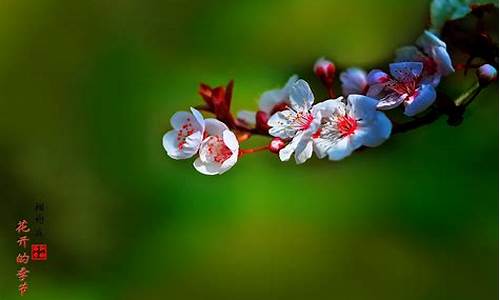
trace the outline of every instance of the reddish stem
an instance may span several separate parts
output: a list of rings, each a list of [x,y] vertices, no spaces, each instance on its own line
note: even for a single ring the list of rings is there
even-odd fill
[[[328,89],[328,94],[331,99],[335,99],[336,98],[336,94],[332,83]]]
[[[247,149],[240,149],[240,157],[247,154],[263,151],[268,150],[268,146],[266,145],[264,146],[263,146]]]

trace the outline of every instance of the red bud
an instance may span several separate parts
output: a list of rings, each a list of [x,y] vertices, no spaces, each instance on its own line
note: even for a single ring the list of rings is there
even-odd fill
[[[285,147],[286,145],[285,141],[278,137],[274,137],[269,144],[268,148],[270,152],[274,153],[278,153],[281,149]]]
[[[487,64],[484,64],[477,69],[476,73],[479,81],[482,85],[486,85],[490,83],[491,82],[496,80],[498,75],[496,68],[491,65]]]
[[[322,81],[325,86],[329,87],[333,84],[334,80],[334,76],[336,71],[336,68],[333,62],[325,59],[326,58],[321,58],[316,61],[316,62],[314,66],[314,71],[318,78]]]

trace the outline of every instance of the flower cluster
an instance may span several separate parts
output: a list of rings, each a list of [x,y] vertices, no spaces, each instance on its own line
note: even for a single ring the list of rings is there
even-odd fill
[[[367,73],[363,70],[353,67],[340,75],[344,96],[354,93],[363,94],[380,100],[377,106],[380,110],[389,110],[404,104],[404,114],[411,117],[421,113],[432,105],[436,98],[435,88],[440,82],[442,76],[446,76],[454,72],[450,57],[446,48],[446,44],[430,31],[425,31],[423,35],[417,40],[415,45],[402,47],[396,51],[395,63],[389,65],[389,75],[378,68]]]
[[[268,120],[269,134],[289,142],[279,152],[279,156],[282,161],[288,161],[293,153],[297,164],[303,163],[311,157],[314,152],[320,158],[328,157],[332,160],[339,160],[349,155],[355,150],[362,146],[374,147],[380,145],[390,136],[392,124],[385,114],[377,110],[377,100],[363,95],[349,95],[346,99],[341,97],[314,104],[314,96],[308,84],[303,80],[299,80],[292,86],[289,99],[291,105],[285,110],[276,113]]]
[[[400,110],[405,117],[416,120],[419,114],[431,109],[436,99],[436,88],[444,77],[456,71],[446,45],[434,32],[426,31],[413,44],[396,50],[394,62],[388,65],[387,72],[377,68],[368,72],[360,68],[349,68],[339,74],[342,96],[336,98],[334,89],[336,68],[334,63],[324,58],[319,58],[312,69],[326,89],[329,98],[317,102],[309,83],[295,75],[291,76],[284,87],[264,92],[260,98],[257,111],[240,111],[235,118],[231,112],[233,82],[214,89],[202,83],[199,92],[206,104],[196,107],[202,111],[213,114],[216,118],[205,119],[197,109],[191,107],[191,112],[178,112],[172,116],[170,122],[173,129],[163,136],[163,145],[168,155],[174,159],[186,159],[197,155],[194,165],[195,169],[206,175],[222,174],[231,168],[242,155],[264,150],[278,154],[280,161],[288,161],[293,156],[296,164],[303,164],[315,154],[319,159],[327,158],[334,161],[342,160],[360,147],[377,147],[389,138],[395,124],[386,115],[387,110]],[[264,135],[272,138],[268,145],[251,149],[240,149],[240,143],[254,134]],[[497,78],[497,71],[492,65],[484,65],[476,70],[479,81],[483,86]],[[462,99],[464,103],[472,100]]]

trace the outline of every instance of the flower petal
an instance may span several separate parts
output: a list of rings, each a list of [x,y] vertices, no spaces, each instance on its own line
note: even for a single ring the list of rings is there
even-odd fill
[[[417,96],[410,102],[405,102],[405,109],[404,114],[408,116],[413,116],[425,110],[433,104],[436,98],[436,93],[434,87],[430,85],[422,85],[417,91]]]
[[[169,156],[174,159],[183,159],[182,154],[178,149],[177,144],[177,131],[175,130],[171,130],[164,135],[162,141],[163,146]],[[184,157],[187,158],[189,157]]]
[[[239,155],[238,151],[237,151],[233,153],[231,157],[224,161],[221,167],[220,173],[218,174],[222,174],[224,173],[235,165],[238,159],[238,155]]]
[[[395,53],[396,55],[395,61],[398,62],[420,62],[423,56],[423,52],[422,54],[415,46],[406,46],[398,49],[397,49]]]
[[[176,130],[180,129],[187,121],[193,117],[191,113],[184,111],[180,111],[178,112],[177,112],[171,117],[170,122],[172,127]]]
[[[396,93],[392,93],[381,99],[380,100],[377,105],[377,108],[381,110],[389,110],[394,108],[398,106],[407,98],[407,94],[400,95]]]
[[[434,49],[433,54],[434,60],[436,63],[438,68],[438,72],[444,76],[446,76],[454,72],[455,72],[451,59],[445,47],[438,47]]]
[[[342,101],[344,97],[339,97],[336,99],[331,99],[315,104],[312,108],[312,114],[315,115],[319,114],[319,118],[325,118],[332,114],[340,108],[345,110],[345,105]]]
[[[313,143],[312,139],[302,139],[295,150],[295,160],[297,164],[301,164],[308,160],[312,156],[313,148]]]
[[[393,63],[389,65],[391,75],[397,80],[401,82],[407,82],[413,80],[421,74],[423,69],[423,64],[419,62],[401,62],[397,63]]]
[[[237,139],[235,135],[232,131],[228,130],[225,130],[223,133],[223,140],[225,145],[234,153],[234,152],[238,152],[239,148],[239,144]]]
[[[302,139],[304,132],[299,132],[291,141],[291,142],[287,144],[284,148],[279,151],[279,156],[281,161],[288,161],[295,150]]]
[[[433,33],[429,31],[426,30],[416,41],[416,45],[420,47],[428,54],[430,54],[432,48],[439,47],[441,47],[446,48],[446,44]]]
[[[197,129],[198,129],[203,132],[205,128],[205,121],[203,115],[197,110],[191,107],[190,109],[194,117],[197,124],[198,124]]]
[[[349,95],[347,99],[347,103],[351,106],[351,114],[356,120],[361,121],[370,122],[375,116],[377,105],[380,102],[377,100],[366,96],[360,95]]]
[[[317,132],[321,125],[322,117],[320,112],[313,112],[312,115],[313,115],[313,119],[309,126],[305,131],[304,129],[305,136],[310,139],[314,133],[315,134]]]
[[[206,132],[208,136],[222,136],[222,134],[225,130],[229,130],[228,129],[227,125],[220,121],[216,119],[210,118],[211,119],[206,119],[205,122]]]
[[[308,83],[304,80],[300,79],[293,84],[291,88],[290,98],[292,107],[297,110],[309,109],[312,105],[314,101],[314,96],[312,92]]]
[[[382,84],[386,82],[390,79],[388,74],[378,69],[374,69],[369,72],[367,76],[367,81],[369,85],[371,85]]]
[[[331,144],[329,140],[321,138],[314,138],[313,141],[313,150],[316,155],[319,159],[323,159],[327,154],[327,150],[330,148]]]
[[[317,157],[321,159],[327,156],[328,153],[327,153],[330,148],[335,142],[331,139],[328,139],[319,137],[313,139],[313,145],[314,151]]]
[[[221,165],[215,163],[207,162],[202,161],[199,157],[194,161],[193,165],[196,170],[205,175],[214,175],[221,174],[221,172],[225,172],[224,171]]]
[[[244,122],[248,125],[253,127],[256,123],[256,112],[252,111],[242,110],[244,111],[239,111],[237,114],[237,119],[238,119]]]
[[[339,140],[334,144],[332,145],[328,151],[328,156],[330,160],[338,161],[350,155],[355,149],[351,143],[351,141],[350,137],[344,137]]]
[[[288,95],[281,89],[275,89],[273,90],[267,91],[262,94],[259,101],[259,110],[263,111],[269,114],[273,109],[275,106],[283,102],[288,101]]]
[[[203,139],[203,133],[200,131],[198,131],[186,137],[183,145],[182,152],[184,152],[190,154],[190,156],[194,155],[198,150]]]
[[[386,85],[384,84],[373,84],[375,85],[370,85],[370,86],[366,94],[368,96],[374,98],[379,98],[384,95],[383,94],[382,92],[383,92]]]
[[[350,94],[365,94],[368,87],[367,75],[365,71],[359,68],[350,68],[340,74],[340,80],[342,84],[342,90],[344,95],[346,96]]]
[[[355,134],[359,136],[361,144],[370,147],[374,147],[378,146],[388,139],[391,133],[392,127],[392,123],[383,112],[377,112],[376,116],[372,122],[361,127]]]
[[[286,94],[289,95],[291,93],[291,89],[293,85],[297,82],[299,78],[298,75],[294,74],[288,80],[286,84],[283,89]]]

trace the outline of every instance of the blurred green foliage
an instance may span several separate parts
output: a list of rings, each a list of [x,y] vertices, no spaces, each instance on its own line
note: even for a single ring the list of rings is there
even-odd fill
[[[498,86],[489,87],[470,107],[461,126],[449,128],[444,119],[418,130],[392,137],[384,146],[355,154],[339,163],[313,159],[306,164],[283,163],[267,152],[244,157],[234,168],[222,176],[208,177],[195,172],[190,161],[169,160],[161,146],[161,137],[169,128],[170,115],[201,102],[196,93],[200,80],[216,86],[235,78],[234,109],[255,109],[259,94],[283,84],[292,72],[310,80],[321,98],[320,85],[313,77],[311,67],[317,57],[328,56],[339,66],[381,67],[391,60],[395,48],[413,42],[426,26],[429,15],[429,1],[367,0],[333,1],[324,0],[252,1],[135,1],[55,1],[0,1],[0,103],[3,112],[0,121],[0,299],[17,299],[15,225],[22,217],[33,221],[33,203],[43,201],[47,207],[44,240],[49,246],[49,261],[31,264],[29,299],[454,299],[498,299]],[[458,74],[446,79],[440,89],[456,96],[474,80]],[[256,138],[255,145],[266,141]]]

